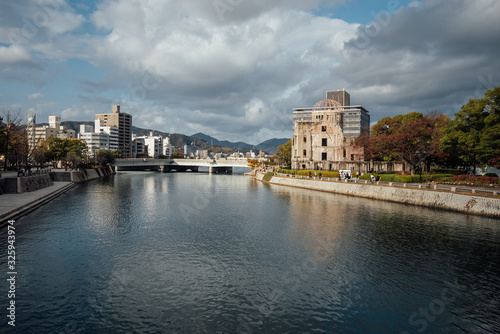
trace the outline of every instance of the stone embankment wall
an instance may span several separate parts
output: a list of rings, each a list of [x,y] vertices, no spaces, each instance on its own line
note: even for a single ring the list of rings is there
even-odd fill
[[[388,201],[448,210],[481,215],[500,218],[500,199],[495,198],[466,195],[443,191],[420,189],[413,189],[397,187],[382,186],[367,184],[357,184],[341,182],[332,182],[293,178],[278,177],[274,176],[268,183],[274,184],[341,194]],[[256,178],[262,181],[264,174],[258,173]]]
[[[19,193],[35,191],[41,189],[54,185],[53,181],[48,174],[41,174],[43,175],[38,175],[22,177],[8,178],[3,179],[4,187],[4,193]]]
[[[98,168],[80,171],[57,171],[46,174],[37,175],[22,177],[14,177],[0,178],[0,194],[13,193],[19,193],[30,192],[52,186],[56,182],[74,182],[76,183],[85,182],[107,176],[115,173],[110,165],[106,167]]]
[[[63,172],[52,172],[51,176],[54,181],[62,181],[79,183],[97,179],[110,175],[115,173],[110,166],[106,166],[108,167],[104,167],[79,171]]]

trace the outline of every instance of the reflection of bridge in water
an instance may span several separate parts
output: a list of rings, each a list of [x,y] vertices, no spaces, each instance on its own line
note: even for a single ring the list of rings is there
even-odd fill
[[[117,159],[113,164],[117,171],[144,171],[179,172],[198,172],[200,168],[208,168],[209,173],[232,173],[234,168],[248,168],[248,162],[245,160],[208,160],[186,159],[160,159],[141,158],[137,159]]]

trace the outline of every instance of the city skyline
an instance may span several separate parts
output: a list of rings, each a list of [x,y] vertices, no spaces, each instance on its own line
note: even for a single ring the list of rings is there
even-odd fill
[[[500,26],[495,14],[500,12],[500,3],[489,0],[470,2],[459,0],[445,2],[434,0],[412,1],[311,1],[306,4],[300,1],[192,1],[188,3],[107,1],[86,2],[54,0],[34,1],[23,0],[2,5],[0,29],[0,104],[3,109],[21,110],[23,115],[35,112],[40,120],[54,114],[68,120],[92,120],[94,114],[106,113],[113,104],[120,104],[125,112],[134,116],[134,125],[166,132],[191,134],[201,132],[223,139],[259,143],[271,138],[292,137],[293,108],[310,107],[323,98],[325,91],[345,88],[351,95],[351,105],[364,105],[370,111],[372,123],[384,117],[416,111],[425,113],[434,110],[453,116],[469,98],[481,98],[486,90],[500,85],[500,68],[498,34]]]

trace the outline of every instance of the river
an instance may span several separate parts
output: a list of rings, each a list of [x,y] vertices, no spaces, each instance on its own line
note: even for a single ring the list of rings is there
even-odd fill
[[[265,184],[243,175],[211,175],[204,173],[138,173],[125,173],[80,185],[16,222],[16,332],[39,333],[425,333],[500,333],[500,220],[385,202]],[[7,327],[8,286],[4,278],[2,297],[3,329]],[[7,253],[7,232],[6,228],[0,232],[0,250]],[[7,257],[0,259],[7,279]]]

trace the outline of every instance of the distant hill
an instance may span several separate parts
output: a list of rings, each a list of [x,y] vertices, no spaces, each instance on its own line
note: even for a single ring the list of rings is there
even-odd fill
[[[254,147],[255,146],[244,142],[232,142],[224,140],[225,141],[221,141],[213,137],[206,135],[202,133],[197,133],[190,136],[193,137],[202,139],[208,143],[216,145],[218,145],[235,149],[242,149],[247,148],[249,149]]]
[[[270,154],[274,154],[276,151],[278,146],[280,146],[284,144],[290,140],[289,138],[283,138],[277,139],[279,138],[274,138],[263,142],[256,146],[257,149],[264,151]]]
[[[257,150],[261,150],[269,154],[275,154],[277,147],[282,145],[287,142],[288,142],[289,138],[279,138],[281,139],[276,138],[270,139],[261,143],[257,145],[252,145],[244,142],[240,142],[220,141],[213,137],[206,135],[202,133],[197,133],[192,135],[192,137],[200,138],[210,143],[223,146],[232,148],[237,149],[242,149],[246,148],[248,149],[252,148]]]
[[[91,121],[62,121],[60,126],[64,126],[66,128],[72,129],[76,131],[76,133],[79,133],[80,131],[80,125],[90,125],[94,126],[95,122]],[[48,125],[48,123],[44,124],[44,125]]]
[[[132,126],[132,133],[138,136],[144,136],[149,135],[151,131],[156,135],[164,137],[169,137],[172,145],[177,148],[181,148],[185,145],[190,145],[193,143],[203,149],[209,149],[215,152],[221,152],[228,153],[232,150],[239,150],[246,151],[252,149],[257,150],[261,150],[269,154],[274,154],[277,147],[287,142],[289,139],[284,138],[278,139],[276,138],[265,141],[257,145],[249,144],[245,142],[231,142],[226,140],[222,141],[202,133],[197,133],[191,136],[183,135],[185,134],[168,133],[150,129],[146,129]],[[94,121],[64,121],[60,124],[67,128],[75,130],[77,134],[79,133],[81,124],[90,125],[94,125]],[[49,125],[46,123],[41,123],[40,125]]]
[[[175,147],[182,147],[187,144],[187,145],[191,145],[191,143],[195,143],[196,146],[200,146],[205,149],[208,148],[209,145],[205,143],[202,139],[189,136],[182,134],[172,134],[150,129],[146,129],[133,126],[131,131],[138,136],[147,136],[152,132],[157,135],[164,137],[169,137],[171,144]]]

